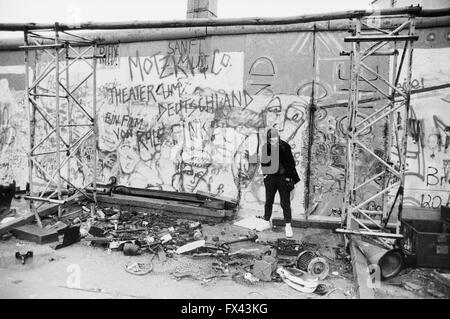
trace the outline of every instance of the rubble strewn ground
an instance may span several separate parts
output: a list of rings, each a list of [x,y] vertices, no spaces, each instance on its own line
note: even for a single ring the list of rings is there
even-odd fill
[[[10,235],[2,236],[0,250],[0,298],[212,298],[334,298],[357,298],[350,257],[344,246],[343,236],[324,229],[294,229],[294,237],[280,246],[279,239],[285,238],[283,228],[275,227],[271,230],[256,233],[245,228],[234,225],[231,220],[222,223],[204,222],[176,218],[159,214],[152,214],[131,210],[121,210],[98,206],[91,210],[88,203],[81,203],[67,210],[65,217],[58,221],[53,214],[42,219],[45,229],[63,229],[67,227],[80,227],[81,240],[55,251],[58,242],[40,245],[27,241],[20,240]],[[381,286],[375,289],[375,298],[449,298],[448,287],[438,280],[432,270],[407,268],[395,277],[381,282]],[[288,248],[312,250],[326,260],[330,272],[314,292],[302,292],[288,285],[275,269],[281,266],[288,267],[295,266],[297,251],[287,253]],[[29,251],[33,252],[33,257],[25,259],[24,264],[13,255],[17,252],[24,254]],[[188,247],[193,243],[199,243],[198,248],[177,254],[179,247]],[[276,260],[276,267],[269,270],[272,262]],[[60,244],[64,236],[60,234]]]
[[[295,229],[292,240],[308,248],[313,248],[328,261],[330,273],[322,282],[323,293],[303,293],[286,285],[274,270],[269,282],[257,279],[253,274],[253,266],[256,261],[275,257],[279,265],[295,265],[295,256],[285,256],[277,253],[276,240],[285,236],[282,228],[257,233],[258,240],[225,244],[255,234],[247,229],[233,225],[232,221],[220,223],[203,223],[155,214],[145,214],[134,211],[117,211],[103,207],[96,207],[94,217],[87,205],[81,205],[81,209],[71,209],[72,214],[60,221],[50,216],[43,219],[44,226],[48,229],[64,224],[68,226],[80,226],[81,241],[58,250],[54,249],[57,243],[40,245],[5,235],[0,247],[0,297],[7,298],[15,297],[102,298],[106,297],[125,298],[213,298],[355,298],[351,267],[343,247],[344,243],[340,235],[334,234],[327,230],[311,229]],[[177,248],[200,239],[206,241],[206,247],[182,254],[176,254]],[[26,260],[23,265],[13,256],[16,251],[33,251],[33,257]],[[151,271],[143,275],[134,274],[130,269],[151,264]],[[128,242],[136,245],[138,250],[125,255],[123,245]]]
[[[433,269],[417,268],[405,268],[395,277],[381,282],[381,287],[375,290],[375,294],[376,298],[386,299],[390,298],[433,299],[450,298],[450,287],[444,283],[440,282],[436,275],[437,270]]]

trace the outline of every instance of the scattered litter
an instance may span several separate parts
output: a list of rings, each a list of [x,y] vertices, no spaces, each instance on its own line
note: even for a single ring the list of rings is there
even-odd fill
[[[327,294],[329,290],[327,286],[323,284],[318,284],[318,285],[315,291],[314,292],[314,293],[322,296],[322,295],[326,295]]]
[[[158,250],[158,257],[161,262],[166,262],[167,260],[167,256],[164,250],[163,249],[159,249],[161,250]]]
[[[248,256],[257,257],[261,255],[261,250],[257,248],[247,249],[245,249],[243,248],[229,254],[231,256]]]
[[[445,298],[446,296],[445,294],[441,292],[436,290],[437,289],[432,289],[428,288],[427,287],[426,292],[434,297],[439,298]]]
[[[442,273],[436,270],[434,270],[432,274],[432,276],[438,280],[441,283],[447,286],[448,287],[450,287],[450,274],[446,273]]]
[[[33,257],[33,252],[31,251],[26,252],[28,253],[23,254],[19,252],[16,252],[15,255],[16,259],[20,259],[23,266],[25,264],[27,259]]]
[[[167,234],[163,236],[162,235],[161,240],[163,244],[168,242],[172,240],[172,236],[169,234]]]
[[[88,233],[95,237],[104,237],[105,233],[105,230],[99,227],[93,226],[92,225],[89,229]]]
[[[277,253],[281,255],[294,256],[298,256],[298,255],[302,250],[302,244],[298,241],[293,239],[289,239],[279,238],[276,243],[276,245]]]
[[[413,292],[417,292],[421,290],[422,290],[423,287],[419,285],[409,282],[404,282],[403,286],[404,286],[405,289]]]
[[[62,243],[56,246],[55,249],[58,249],[66,247],[80,241],[81,240],[80,231],[80,226],[76,226],[65,229]]]
[[[269,261],[263,260],[258,260],[254,262],[253,269],[253,275],[260,280],[268,282],[272,280],[273,265]]]
[[[44,218],[46,229],[52,229],[65,236],[58,248],[66,247],[82,239],[84,244],[103,248],[109,255],[118,252],[131,257],[130,261],[124,265],[126,272],[135,275],[144,275],[153,271],[153,263],[139,262],[132,257],[150,253],[159,259],[159,267],[166,271],[173,265],[178,265],[186,260],[193,262],[182,269],[170,270],[171,275],[178,280],[189,278],[197,280],[202,284],[211,284],[222,278],[231,279],[238,283],[255,287],[255,285],[263,286],[270,282],[283,282],[298,291],[323,295],[329,293],[329,287],[319,283],[319,278],[325,278],[329,270],[325,260],[316,253],[320,245],[292,239],[281,238],[277,240],[264,242],[259,238],[256,232],[270,229],[270,223],[262,219],[254,217],[244,219],[233,224],[246,229],[241,230],[211,222],[207,224],[215,227],[213,233],[210,227],[203,227],[200,222],[154,213],[83,204],[82,208],[63,215],[60,222],[55,218]],[[301,257],[302,263],[297,260],[298,256],[306,257],[306,262]],[[305,256],[313,256],[314,264]],[[242,235],[248,231],[247,235]]]
[[[315,252],[309,250],[305,250],[298,255],[297,260],[297,268],[306,272],[313,276],[317,276],[321,280],[325,279],[328,275],[329,271],[329,266],[327,260],[321,257]]]
[[[204,237],[203,236],[202,232],[198,229],[196,230],[195,230],[193,238],[195,239],[193,240],[200,240]]]
[[[1,224],[6,224],[15,220],[17,218],[11,217],[6,217],[2,219],[0,223]]]
[[[326,293],[325,297],[327,297],[327,298],[333,293],[336,291],[341,291],[344,295],[348,295],[348,294],[344,289],[340,288],[334,288],[330,290]]]
[[[12,238],[13,236],[12,234],[8,232],[9,233],[4,234],[1,236],[1,240],[6,241]]]
[[[89,233],[87,229],[85,228],[81,228],[80,226],[80,237],[82,238],[86,237]]]
[[[205,240],[197,240],[199,241],[192,242],[187,244],[183,246],[178,248],[176,251],[177,254],[182,254],[196,249],[202,247],[204,247],[206,243]]]
[[[128,262],[125,266],[125,270],[130,273],[134,275],[144,275],[149,273],[153,270],[153,266],[152,263],[144,263],[132,262]]]
[[[277,272],[285,283],[292,288],[300,292],[307,293],[313,293],[316,289],[318,285],[318,281],[311,278],[309,278],[305,277],[304,279],[296,275],[295,275],[290,271],[282,267],[277,268]]]
[[[140,252],[140,247],[137,245],[133,243],[125,243],[123,246],[123,252],[125,256],[135,256],[139,254]]]
[[[254,275],[250,273],[246,273],[244,276],[244,279],[251,283],[255,283],[260,281],[259,278],[255,277]]]

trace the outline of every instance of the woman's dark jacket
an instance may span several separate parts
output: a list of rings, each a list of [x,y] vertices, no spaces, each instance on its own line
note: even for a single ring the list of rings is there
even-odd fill
[[[290,145],[286,142],[280,139],[278,144],[279,154],[279,160],[280,164],[276,173],[272,173],[275,175],[283,175],[293,180],[296,185],[300,180],[299,176],[296,170],[296,166],[295,162]],[[261,162],[262,169],[265,176],[265,168],[270,166],[271,164],[270,156],[273,148],[270,143],[268,145],[267,143],[263,145],[263,150]]]

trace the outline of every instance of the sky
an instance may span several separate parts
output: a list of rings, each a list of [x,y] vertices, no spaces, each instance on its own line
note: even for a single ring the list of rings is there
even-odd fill
[[[20,23],[31,22],[46,23],[63,22],[67,23],[88,21],[105,22],[140,20],[163,20],[186,19],[187,0],[64,0],[0,0],[0,22],[11,22]],[[359,9],[368,9],[371,0],[218,0],[218,18],[261,17],[278,17]],[[16,32],[1,32],[0,37],[16,37],[21,36]]]

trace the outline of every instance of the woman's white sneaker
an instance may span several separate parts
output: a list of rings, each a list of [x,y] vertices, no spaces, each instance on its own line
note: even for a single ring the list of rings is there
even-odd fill
[[[289,238],[293,236],[293,233],[292,228],[290,223],[286,223],[285,227],[285,231],[286,237],[288,237]]]

